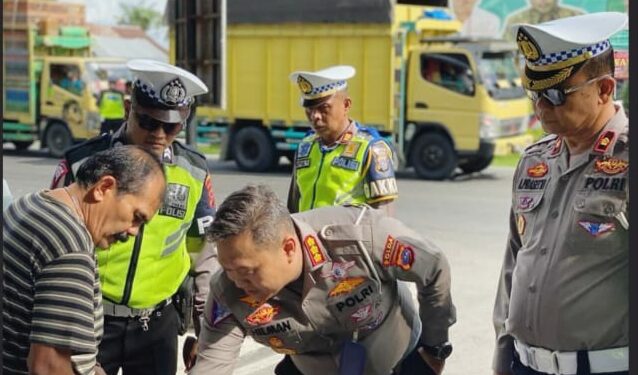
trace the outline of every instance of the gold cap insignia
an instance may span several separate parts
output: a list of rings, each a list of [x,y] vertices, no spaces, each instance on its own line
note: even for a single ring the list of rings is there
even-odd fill
[[[312,84],[306,79],[303,76],[299,75],[297,79],[297,83],[300,89],[304,94],[308,94],[312,92],[313,88]]]
[[[518,48],[522,52],[527,61],[534,62],[540,58],[540,54],[539,49],[536,43],[530,35],[525,32],[522,28],[519,28],[517,39]]]

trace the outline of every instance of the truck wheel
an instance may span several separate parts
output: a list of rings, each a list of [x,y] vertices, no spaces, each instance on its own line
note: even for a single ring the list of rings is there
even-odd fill
[[[465,163],[459,165],[462,171],[467,174],[481,171],[488,167],[491,163],[494,155],[493,154],[489,156],[483,156],[472,159]]]
[[[28,149],[33,143],[33,141],[12,141],[16,149],[16,150],[21,151]]]
[[[432,180],[442,180],[450,177],[457,165],[457,157],[454,149],[448,138],[443,135],[438,133],[428,132],[420,135],[413,141],[414,143],[411,149],[410,160],[415,169],[417,176],[423,179]]]
[[[49,151],[49,154],[55,158],[59,158],[63,157],[65,151],[73,144],[73,140],[71,135],[67,128],[63,124],[59,123],[54,123],[49,126],[46,132],[45,140]]]
[[[251,172],[264,172],[274,167],[277,161],[276,156],[276,151],[270,138],[266,132],[258,127],[251,126],[247,126],[242,128],[235,134],[232,146],[236,163],[241,170]]]

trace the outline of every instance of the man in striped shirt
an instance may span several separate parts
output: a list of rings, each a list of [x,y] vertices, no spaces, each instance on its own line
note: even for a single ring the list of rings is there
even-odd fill
[[[165,189],[165,176],[159,161],[152,152],[137,146],[124,146],[97,153],[90,157],[77,171],[76,182],[65,188],[41,191],[18,198],[3,214],[3,259],[4,263],[3,286],[3,374],[103,374],[96,362],[97,348],[102,336],[103,318],[100,286],[94,251],[95,246],[104,248],[115,242],[137,234],[140,225],[150,220],[162,202]]]

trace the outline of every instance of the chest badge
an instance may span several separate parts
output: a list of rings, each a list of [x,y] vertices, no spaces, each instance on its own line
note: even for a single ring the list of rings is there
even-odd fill
[[[343,279],[347,276],[347,271],[355,265],[355,261],[351,261],[347,262],[333,262],[330,271],[326,270],[321,272],[321,277],[326,278],[331,278],[335,281]]]
[[[599,172],[609,175],[613,175],[621,173],[628,169],[628,161],[616,158],[607,158],[603,159],[595,160],[594,171]]]
[[[169,183],[166,188],[165,198],[162,206],[159,211],[159,215],[168,216],[180,219],[185,219],[190,186],[173,183]]]
[[[615,223],[598,223],[586,221],[579,221],[578,224],[590,234],[594,237],[597,237],[605,233],[615,230]]]
[[[333,297],[341,295],[350,293],[359,286],[364,283],[365,279],[362,277],[351,277],[343,280],[338,283],[329,293],[329,297]]]
[[[249,325],[253,326],[262,325],[266,324],[272,321],[275,316],[279,313],[279,307],[270,305],[269,303],[264,303],[252,313],[246,317],[246,321]]]

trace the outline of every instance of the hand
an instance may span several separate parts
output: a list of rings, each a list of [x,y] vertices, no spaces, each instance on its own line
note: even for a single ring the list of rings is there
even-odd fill
[[[418,352],[422,358],[435,373],[435,374],[440,375],[442,372],[445,364],[445,360],[440,360],[429,354],[421,347],[419,347]]]
[[[197,339],[193,336],[188,336],[185,341],[183,347],[183,359],[186,371],[190,371],[195,364],[197,359],[198,343]]]

